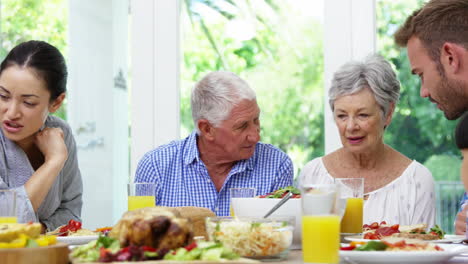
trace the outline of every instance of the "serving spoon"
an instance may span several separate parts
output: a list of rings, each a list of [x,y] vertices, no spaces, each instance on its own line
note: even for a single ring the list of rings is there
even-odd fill
[[[268,212],[263,218],[267,218],[269,216],[285,203],[287,201],[292,197],[293,193],[291,192],[287,192],[285,196],[273,207]]]

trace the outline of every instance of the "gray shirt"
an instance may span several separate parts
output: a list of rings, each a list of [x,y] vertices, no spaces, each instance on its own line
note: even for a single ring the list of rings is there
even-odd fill
[[[82,205],[82,193],[83,189],[81,175],[78,166],[76,144],[70,126],[58,117],[52,116],[48,116],[45,123],[45,127],[58,127],[62,129],[64,133],[64,139],[68,152],[68,158],[37,212],[37,216],[33,209],[32,205],[26,192],[24,185],[35,172],[25,152],[15,143],[5,137],[2,130],[0,128],[0,189],[15,189],[17,193],[17,208],[18,222],[40,221],[46,225],[48,230],[52,230],[61,225],[67,224],[70,219],[81,221],[80,217]]]

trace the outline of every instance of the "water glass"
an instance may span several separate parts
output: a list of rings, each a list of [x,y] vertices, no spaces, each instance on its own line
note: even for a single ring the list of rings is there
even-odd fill
[[[17,212],[16,204],[17,194],[15,190],[11,189],[1,189],[0,192],[0,223],[16,223],[17,221],[17,216],[16,212]]]
[[[302,208],[302,241],[303,259],[304,263],[339,263],[340,231],[340,219],[338,202],[338,188],[336,184],[322,184],[320,185],[305,185],[301,186]]]
[[[250,187],[241,187],[239,188],[231,188],[229,189],[230,193],[230,216],[234,216],[236,211],[236,207],[238,199],[255,197],[256,193],[256,188]]]
[[[130,211],[141,208],[150,207],[154,207],[156,203],[156,183],[130,183],[127,185],[128,195],[128,210]]]
[[[351,234],[362,233],[363,219],[363,206],[364,184],[364,178],[336,178],[335,182],[340,189],[340,198],[342,201],[346,201],[346,208],[343,217],[341,221],[341,233],[346,233]]]

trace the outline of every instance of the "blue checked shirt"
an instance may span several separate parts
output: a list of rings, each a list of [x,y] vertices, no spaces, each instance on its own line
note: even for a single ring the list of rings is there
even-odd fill
[[[176,207],[181,206],[190,206],[205,207],[213,211],[219,216],[226,216],[230,214],[230,200],[229,189],[236,187],[255,187],[257,195],[265,194],[286,186],[293,185],[293,165],[291,159],[281,150],[269,144],[257,143],[253,156],[247,160],[238,161],[230,171],[220,191],[218,192],[208,173],[207,169],[200,157],[196,142],[197,136],[194,131],[187,138],[161,146],[147,153],[138,164],[135,178],[135,182],[157,182],[156,199],[156,205]]]

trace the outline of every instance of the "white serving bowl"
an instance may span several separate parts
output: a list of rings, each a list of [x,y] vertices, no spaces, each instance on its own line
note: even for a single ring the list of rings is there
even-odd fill
[[[282,199],[276,198],[232,198],[231,205],[233,210],[236,217],[255,217],[260,218],[264,216],[270,209],[278,203]],[[291,198],[284,204],[273,213],[270,217],[292,216],[295,217],[295,224],[293,234],[293,243],[290,249],[300,249],[302,246],[301,240],[302,238],[301,234],[302,232],[301,221],[302,217],[301,212],[301,198]]]

